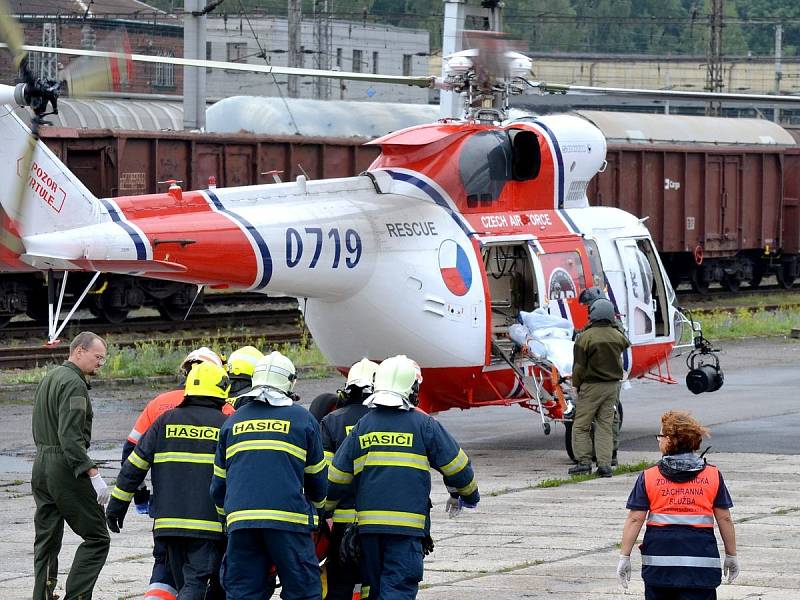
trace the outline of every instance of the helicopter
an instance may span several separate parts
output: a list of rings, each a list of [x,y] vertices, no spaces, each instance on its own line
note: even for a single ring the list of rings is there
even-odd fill
[[[4,25],[6,45],[25,74],[25,52],[48,52],[118,61],[166,62],[186,66],[388,82],[444,89],[462,94],[465,116],[408,128],[371,141],[382,153],[360,176],[312,181],[301,175],[295,181],[238,187],[185,190],[173,182],[166,193],[97,199],[35,135],[48,113],[56,111],[60,82],[38,80],[28,73],[17,86],[1,85],[0,168],[11,190],[0,198],[0,269],[23,270],[132,274],[214,288],[227,288],[297,297],[309,331],[329,363],[343,370],[364,356],[377,360],[400,353],[413,357],[423,369],[420,408],[428,412],[515,404],[538,412],[546,435],[555,421],[569,424],[575,393],[569,384],[568,367],[546,340],[534,351],[520,350],[507,333],[523,313],[535,313],[563,320],[576,330],[588,322],[587,308],[578,302],[582,290],[601,287],[613,303],[632,344],[622,357],[626,379],[647,378],[675,384],[667,360],[680,341],[686,320],[675,305],[675,295],[644,220],[616,208],[589,206],[585,187],[605,163],[606,140],[598,128],[573,114],[508,119],[509,97],[526,92],[567,93],[574,87],[527,80],[532,63],[524,54],[500,47],[494,35],[488,45],[446,56],[447,74],[444,78],[390,76],[27,46]],[[692,325],[692,369],[721,377],[719,362],[710,345]],[[73,311],[58,325],[65,280],[59,294],[49,276],[49,343],[54,343]],[[30,106],[34,113],[31,129],[13,113],[11,106]],[[711,97],[746,97],[741,94],[706,94]],[[579,92],[603,92],[603,88],[580,88]],[[769,95],[776,102],[792,100]]]

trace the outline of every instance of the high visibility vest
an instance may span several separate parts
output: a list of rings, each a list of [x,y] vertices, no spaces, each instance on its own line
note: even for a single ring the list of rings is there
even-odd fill
[[[642,579],[649,585],[663,587],[716,588],[721,582],[720,558],[714,534],[714,503],[720,484],[719,472],[715,466],[707,465],[694,479],[684,482],[674,482],[663,476],[656,465],[644,471],[644,482],[650,505],[644,542],[641,547],[642,559]]]

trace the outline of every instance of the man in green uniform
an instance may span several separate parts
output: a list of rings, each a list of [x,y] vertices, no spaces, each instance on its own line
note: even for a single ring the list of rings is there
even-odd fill
[[[620,382],[623,376],[621,353],[631,345],[628,339],[615,325],[616,318],[613,303],[604,299],[597,299],[591,305],[589,312],[590,323],[575,341],[572,383],[579,393],[572,430],[572,446],[578,464],[568,470],[568,474],[573,475],[591,472],[592,455],[591,426],[595,421],[595,451],[598,468],[597,474],[603,477],[611,477],[614,409],[618,399]]]
[[[37,451],[32,471],[31,487],[36,505],[34,555],[35,578],[33,600],[52,600],[56,584],[59,554],[62,542],[64,522],[83,540],[77,550],[67,579],[65,600],[90,600],[94,586],[108,554],[110,541],[102,505],[108,501],[109,491],[96,466],[86,453],[90,445],[93,415],[86,376],[95,374],[105,362],[107,349],[104,340],[92,332],[81,332],[71,342],[68,360],[47,374],[37,388],[32,420],[32,432]]]

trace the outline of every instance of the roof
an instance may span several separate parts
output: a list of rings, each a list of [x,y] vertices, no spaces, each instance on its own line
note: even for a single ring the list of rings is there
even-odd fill
[[[609,142],[678,143],[712,144],[795,145],[795,140],[788,132],[774,122],[765,119],[710,117],[579,110],[577,114],[591,122],[601,130]]]
[[[183,131],[183,111],[182,102],[122,100],[80,100],[62,97],[58,102],[59,114],[47,116],[47,121],[56,127],[79,129],[115,129],[161,131],[166,130]],[[24,117],[25,122],[29,122],[30,112],[26,109],[18,109],[17,114]]]
[[[104,15],[122,15],[142,13],[164,12],[154,7],[138,0],[9,0],[10,7],[13,14],[20,15],[40,15],[69,14],[83,16],[89,7],[89,15],[99,16]]]

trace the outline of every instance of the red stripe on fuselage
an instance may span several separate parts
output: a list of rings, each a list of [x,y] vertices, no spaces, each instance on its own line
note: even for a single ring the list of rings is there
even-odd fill
[[[251,287],[257,279],[258,266],[253,247],[244,232],[233,218],[214,210],[200,192],[184,192],[180,201],[168,194],[162,194],[134,197],[118,197],[115,201],[126,218],[146,235],[153,249],[153,259],[181,264],[188,268],[185,273],[172,273],[167,276],[156,273],[148,274],[155,278],[163,278],[190,283],[228,283],[233,287]],[[183,245],[179,241],[192,241]]]

